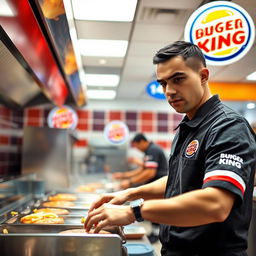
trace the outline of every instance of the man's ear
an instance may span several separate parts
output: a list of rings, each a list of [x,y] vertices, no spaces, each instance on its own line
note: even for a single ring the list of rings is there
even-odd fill
[[[209,76],[209,70],[207,68],[203,67],[200,71],[201,80],[202,84],[204,84],[208,82]]]

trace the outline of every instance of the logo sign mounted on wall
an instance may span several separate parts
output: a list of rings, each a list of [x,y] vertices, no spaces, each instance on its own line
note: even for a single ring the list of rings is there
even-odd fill
[[[255,27],[252,19],[248,13],[243,8],[236,4],[228,1],[215,1],[206,4],[197,9],[190,17],[185,27],[185,40],[193,43],[199,46],[204,53],[207,63],[211,65],[226,65],[237,61],[243,57],[250,49],[253,44],[255,35]]]
[[[163,92],[162,87],[159,82],[155,81],[153,81],[149,83],[146,87],[146,91],[148,95],[152,97],[157,99],[164,100],[165,98],[165,96]]]
[[[48,126],[52,128],[75,129],[77,125],[78,121],[78,117],[76,112],[70,107],[64,105],[61,107],[56,107],[50,111],[47,121],[48,121]]]
[[[104,129],[104,136],[106,140],[112,144],[122,144],[126,142],[129,136],[129,130],[127,126],[124,122],[115,120],[117,121],[113,121],[107,124]]]

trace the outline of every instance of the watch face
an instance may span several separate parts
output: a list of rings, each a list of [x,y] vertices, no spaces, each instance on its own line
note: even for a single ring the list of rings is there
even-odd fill
[[[144,201],[143,199],[136,199],[138,200],[131,201],[130,205],[132,208],[135,207],[141,206]]]

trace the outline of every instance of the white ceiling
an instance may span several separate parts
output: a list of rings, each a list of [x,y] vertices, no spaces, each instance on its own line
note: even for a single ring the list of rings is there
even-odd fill
[[[117,22],[95,21],[75,20],[75,24],[78,39],[102,39],[129,40],[128,50],[124,58],[105,58],[106,64],[100,64],[101,57],[94,57],[82,56],[82,63],[86,74],[87,73],[121,74],[121,77],[117,92],[116,100],[129,99],[133,99],[137,100],[150,98],[145,92],[145,87],[152,79],[154,75],[155,67],[152,63],[152,58],[155,52],[162,47],[175,41],[183,39],[184,27],[190,15],[196,9],[203,3],[210,1],[194,0],[138,0],[135,16],[133,22]],[[249,53],[239,61],[234,64],[216,67],[209,66],[211,74],[211,81],[222,81],[239,82],[246,81],[245,77],[256,70],[256,63],[255,59],[256,53],[256,47],[255,42]],[[248,11],[256,24],[256,0],[234,0],[233,2],[238,4]]]

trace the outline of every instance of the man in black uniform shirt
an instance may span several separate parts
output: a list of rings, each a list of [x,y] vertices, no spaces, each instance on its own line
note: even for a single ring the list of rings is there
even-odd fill
[[[121,180],[120,184],[122,188],[126,188],[143,184],[147,184],[160,178],[167,175],[167,161],[164,153],[162,149],[158,146],[152,142],[148,141],[144,134],[139,133],[134,136],[132,140],[132,145],[139,150],[144,153],[143,164],[136,169],[130,171],[113,173],[113,178]]]
[[[208,83],[209,72],[206,66],[204,57],[201,51],[197,46],[187,42],[178,41],[159,50],[154,57],[154,62],[157,66],[157,79],[161,84],[169,104],[179,113],[185,113],[186,115],[178,127],[172,146],[169,162],[169,170],[168,177],[164,177],[152,183],[113,194],[104,195],[92,205],[85,223],[85,229],[90,230],[93,225],[98,223],[95,230],[97,232],[107,225],[126,225],[136,220],[140,221],[144,219],[161,224],[160,239],[162,243],[161,255],[168,256],[246,256],[248,230],[251,217],[253,184],[256,156],[256,145],[253,132],[247,121],[241,116],[221,103],[217,95],[211,95]],[[131,200],[139,198],[145,198],[144,203]],[[131,206],[120,205],[127,201],[131,201]]]

